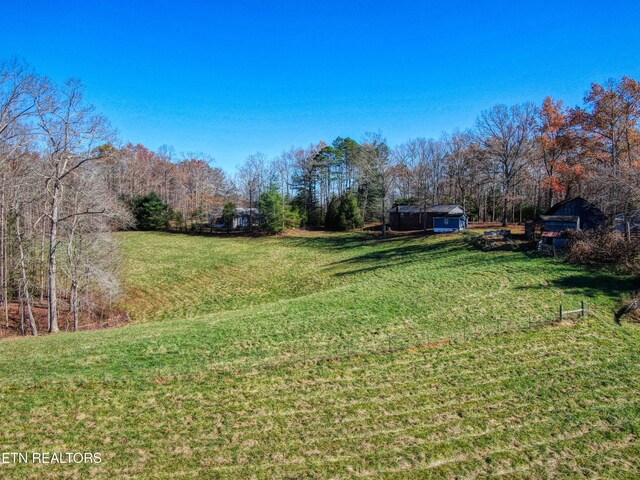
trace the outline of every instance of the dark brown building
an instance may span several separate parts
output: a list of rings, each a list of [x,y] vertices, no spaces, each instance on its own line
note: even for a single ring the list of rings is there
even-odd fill
[[[424,209],[418,206],[412,205],[399,205],[392,208],[389,212],[389,220],[390,228],[394,230],[417,230],[424,229],[425,213]]]
[[[389,210],[389,223],[392,230],[430,230],[436,228],[451,231],[460,230],[466,228],[467,224],[467,218],[464,213],[464,211],[460,205],[436,205],[425,208],[415,205],[398,205]]]

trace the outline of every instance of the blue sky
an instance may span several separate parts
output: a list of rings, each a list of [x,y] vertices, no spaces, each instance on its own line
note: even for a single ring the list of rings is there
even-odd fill
[[[25,0],[4,3],[0,36],[0,58],[23,57],[39,71],[59,82],[70,76],[81,78],[87,87],[88,98],[119,130],[122,141],[140,142],[153,149],[167,143],[179,152],[205,152],[216,157],[216,164],[230,169],[256,150],[273,156],[290,147],[348,135],[358,140],[366,131],[382,131],[392,145],[417,136],[438,136],[441,132],[472,126],[477,113],[497,103],[539,102],[547,95],[563,98],[570,106],[579,104],[590,83],[627,75],[640,79],[640,2],[628,1],[493,1],[332,1],[314,2],[242,1],[45,1]]]

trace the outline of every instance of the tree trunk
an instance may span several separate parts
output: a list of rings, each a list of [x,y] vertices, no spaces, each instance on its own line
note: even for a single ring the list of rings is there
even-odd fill
[[[462,200],[461,202],[463,211],[465,214],[466,216],[466,200],[465,189],[461,189]]]
[[[363,198],[362,207],[362,216],[364,221],[366,221],[366,213],[368,198],[368,184],[365,183],[365,188]]]
[[[249,231],[253,233],[253,220],[252,201],[253,201],[252,196],[252,191],[250,188],[249,193]]]
[[[523,218],[523,205],[522,201],[520,201],[519,206],[519,222],[521,225]]]
[[[505,227],[507,226],[507,217],[508,213],[507,211],[508,205],[507,194],[507,190],[505,189],[503,200],[503,204],[502,221],[502,226]]]
[[[18,286],[19,311],[19,315],[20,321],[19,326],[21,335],[26,335],[25,328],[24,323],[25,325],[24,318],[24,302],[22,294],[22,286],[20,283]]]
[[[491,221],[494,222],[495,222],[496,216],[496,198],[497,196],[494,188],[493,187],[491,192],[492,198],[492,210]]]
[[[26,305],[26,310],[32,335],[37,336],[37,327],[33,315],[29,290],[28,279],[24,252],[21,232],[20,227],[20,216],[16,216],[16,235],[19,251],[22,286],[22,292],[23,312]]]
[[[40,270],[39,274],[40,278],[40,301],[41,305],[44,301],[45,287],[45,250],[46,230],[43,221],[40,249],[40,266],[39,270]]]
[[[56,272],[57,266],[56,261],[57,237],[59,198],[61,191],[59,182],[56,178],[53,192],[51,211],[51,217],[49,241],[49,266],[48,289],[48,311],[49,333],[55,333],[59,331],[58,322],[57,285],[56,284]]]
[[[73,330],[78,332],[78,327],[79,323],[78,318],[79,318],[78,307],[78,291],[77,286],[78,288],[77,280],[73,279],[71,284],[70,299],[70,303],[73,316]]]
[[[8,294],[8,265],[7,256],[8,258],[7,249],[7,240],[4,203],[5,196],[3,187],[2,198],[0,205],[0,240],[1,242],[0,249],[2,257],[1,266],[2,273],[1,277],[2,289],[3,315],[4,313],[5,326],[9,328],[9,317]]]
[[[386,224],[386,214],[385,210],[386,210],[385,198],[385,194],[383,192],[382,200],[381,205],[382,203],[382,214],[381,218],[382,224],[382,237],[386,237],[387,233]]]

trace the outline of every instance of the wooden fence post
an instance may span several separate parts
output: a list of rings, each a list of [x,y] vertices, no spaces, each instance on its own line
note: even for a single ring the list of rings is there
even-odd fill
[[[559,313],[559,322],[562,322],[563,318],[563,313],[562,304],[560,304]]]
[[[581,317],[584,317],[585,315],[585,304],[583,299],[581,302]]]

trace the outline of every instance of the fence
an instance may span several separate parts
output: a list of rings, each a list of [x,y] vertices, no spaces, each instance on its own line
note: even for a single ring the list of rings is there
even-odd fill
[[[564,305],[560,304],[559,313],[559,321],[563,321],[565,315],[570,314],[576,313],[580,313],[580,317],[584,317],[585,315],[585,305],[584,301],[581,301],[581,307],[580,309],[572,310],[563,310],[563,306]]]

